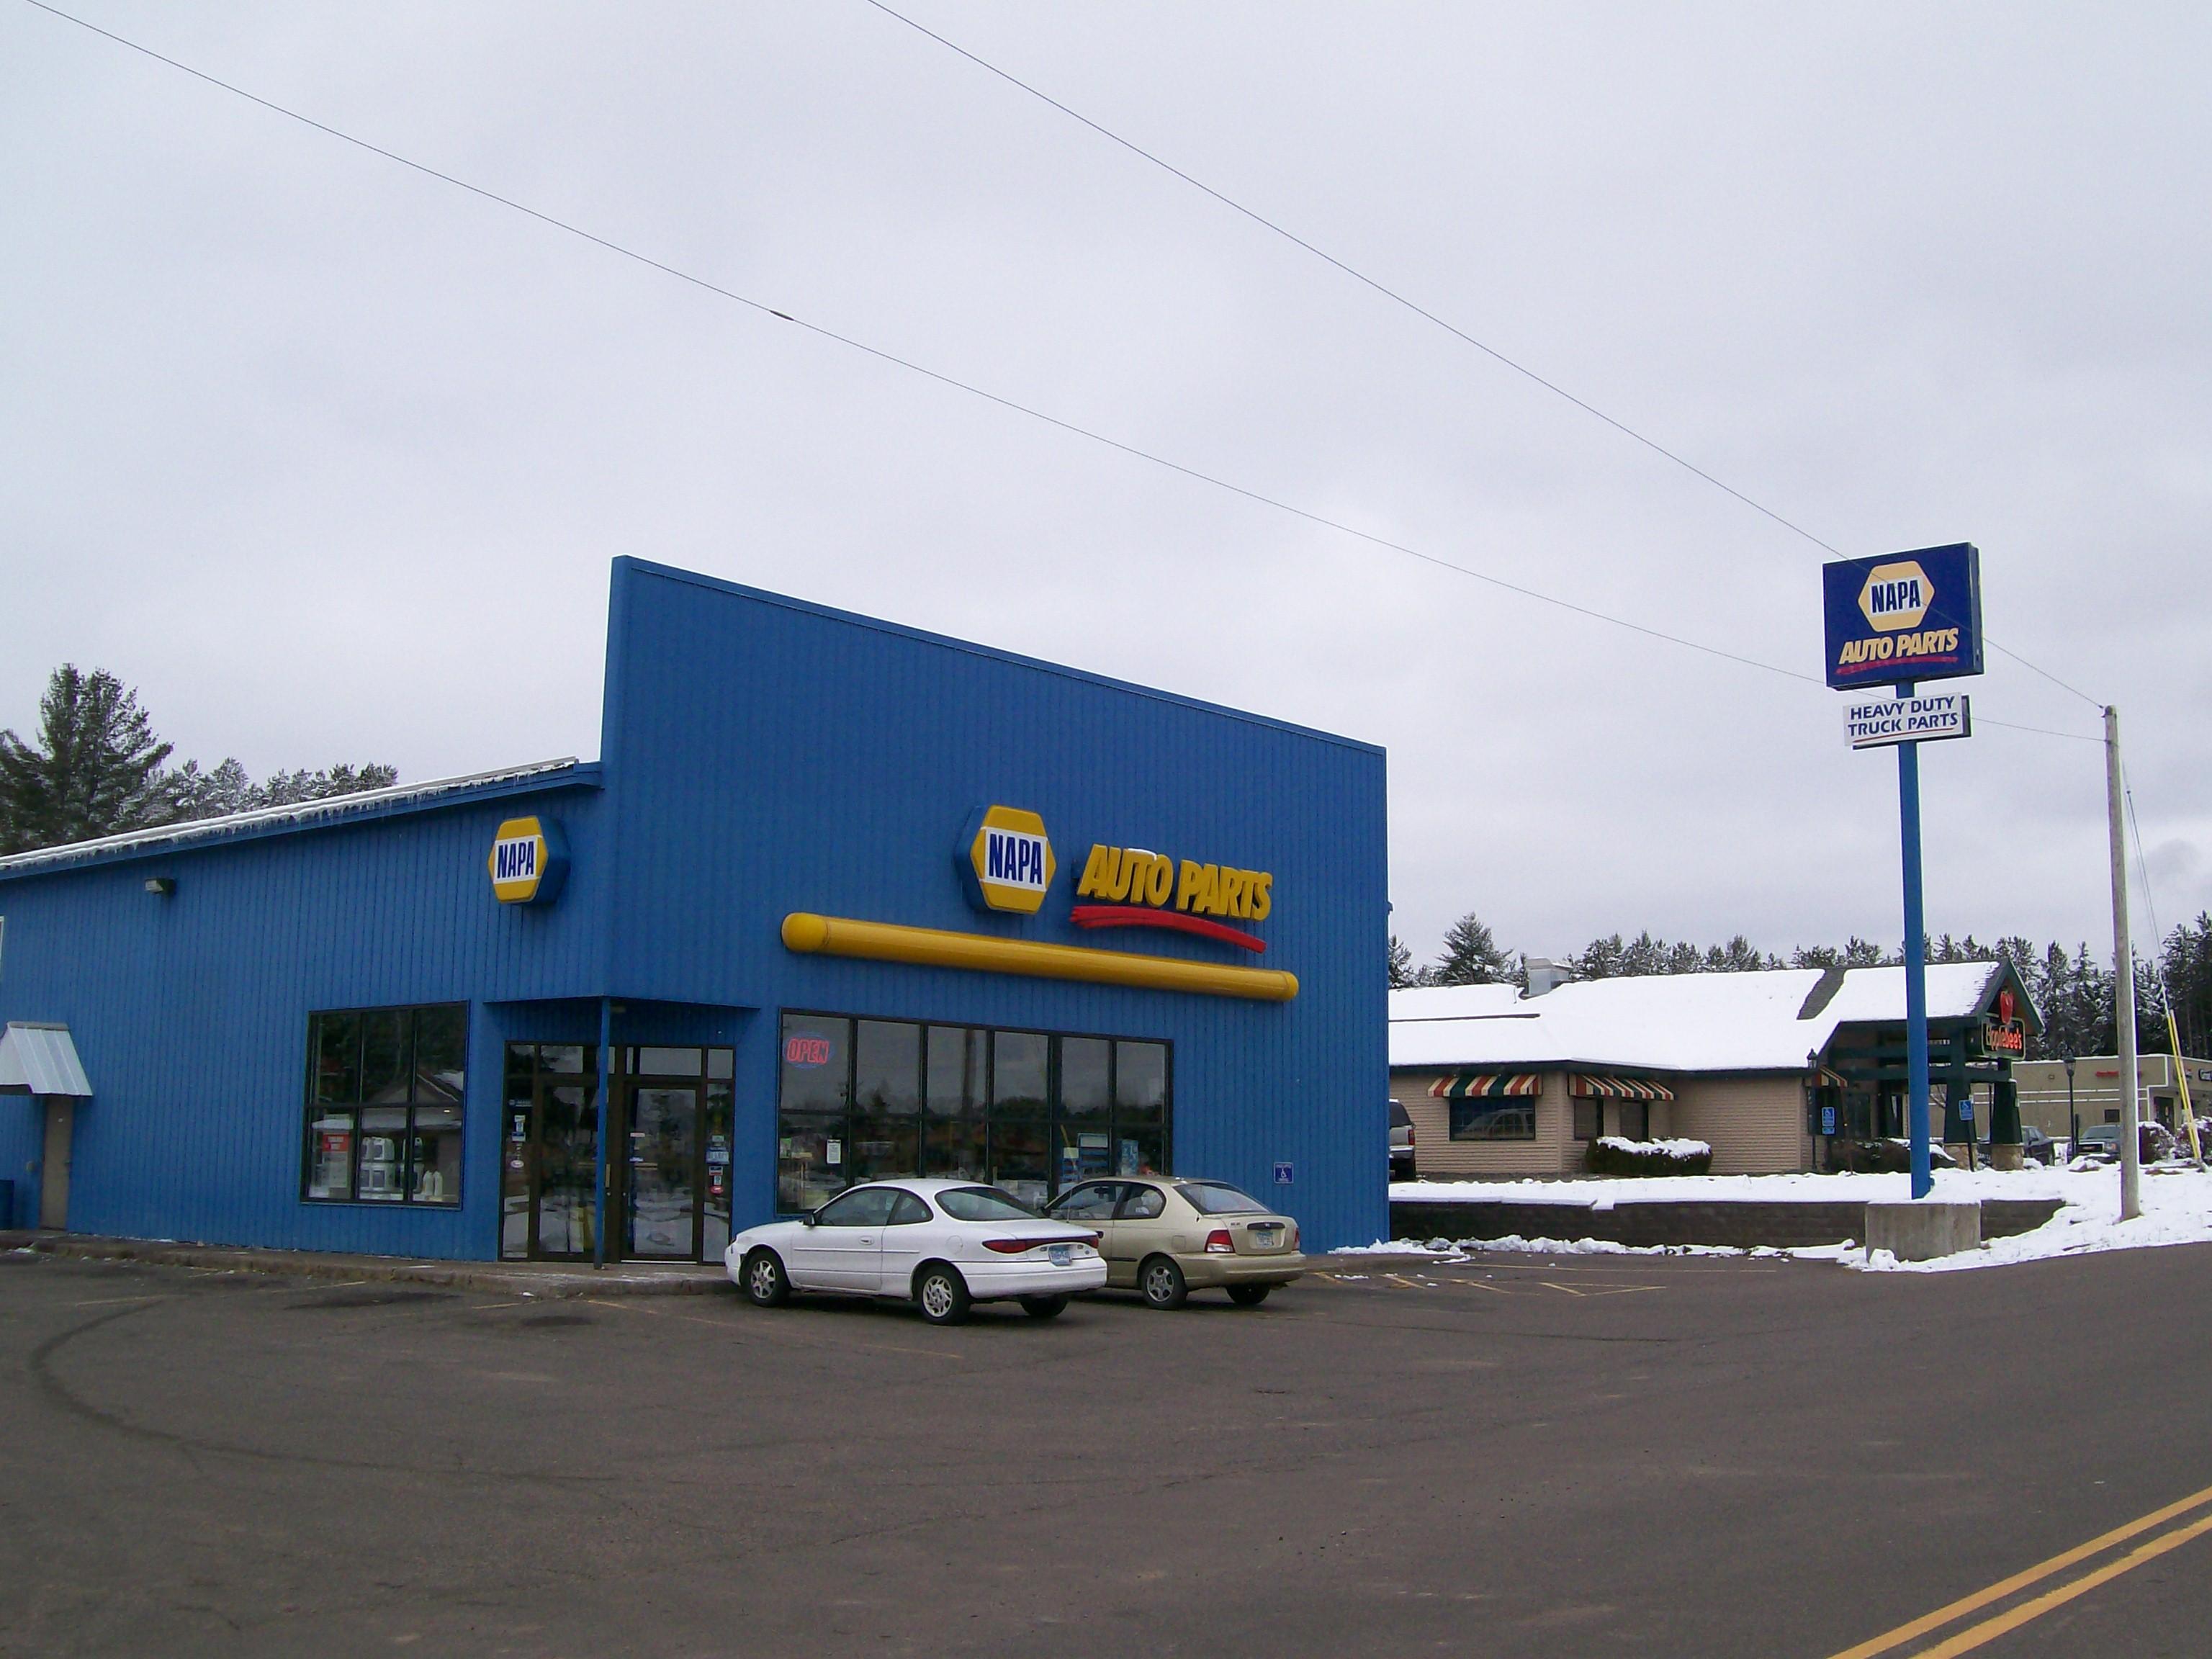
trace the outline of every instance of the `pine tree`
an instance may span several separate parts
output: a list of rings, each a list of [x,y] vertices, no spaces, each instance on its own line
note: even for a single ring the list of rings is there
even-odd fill
[[[72,664],[54,670],[41,702],[37,747],[27,744],[11,730],[0,732],[0,852],[25,851],[118,833],[163,820],[169,805],[161,770],[173,747],[157,739],[135,693],[103,670],[83,674]]]
[[[1410,951],[1395,933],[1389,938],[1389,983],[1391,989],[1410,988],[1424,984],[1424,976],[1414,965]]]
[[[1431,985],[1472,985],[1510,982],[1513,976],[1512,952],[1498,945],[1491,928],[1469,912],[1451,926],[1444,936],[1443,954],[1425,977]]]

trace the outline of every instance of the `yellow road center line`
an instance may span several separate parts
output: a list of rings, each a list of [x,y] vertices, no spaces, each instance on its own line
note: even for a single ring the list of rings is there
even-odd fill
[[[1831,1659],[1870,1659],[1989,1605],[2112,1547],[2155,1528],[2212,1500],[2212,1486],[2043,1561],[1881,1635],[1833,1655]]]
[[[1915,1659],[1950,1659],[1982,1645],[2212,1529],[2212,1516],[2207,1516],[2142,1545],[2118,1559],[1952,1637],[1936,1646],[1921,1650]]]

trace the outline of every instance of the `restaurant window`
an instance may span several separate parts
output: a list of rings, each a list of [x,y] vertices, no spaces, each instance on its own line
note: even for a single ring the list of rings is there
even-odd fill
[[[1575,1098],[1571,1101],[1573,1138],[1579,1141],[1591,1141],[1598,1138],[1602,1131],[1602,1103],[1595,1099]]]
[[[1167,1043],[1133,1039],[786,1012],[781,1031],[777,1205],[784,1213],[812,1210],[855,1182],[903,1176],[941,1176],[994,1184],[1035,1206],[1082,1179],[1112,1174],[1167,1173],[1171,1135],[1171,1053]]]
[[[1449,1137],[1455,1140],[1534,1140],[1536,1102],[1530,1097],[1456,1097],[1449,1100]]]
[[[302,1196],[309,1201],[457,1206],[460,1200],[467,1006],[457,1005],[320,1012],[310,1015]]]

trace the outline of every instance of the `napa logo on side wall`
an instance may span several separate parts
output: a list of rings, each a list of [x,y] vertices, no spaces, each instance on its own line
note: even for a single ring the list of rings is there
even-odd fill
[[[507,820],[499,825],[486,865],[495,897],[503,905],[550,904],[557,897],[565,881],[568,862],[565,838],[557,821],[531,817]]]
[[[995,804],[977,809],[968,820],[955,854],[971,904],[982,910],[1033,915],[1039,911],[1057,871],[1057,863],[1043,821],[1036,812]]]
[[[1830,563],[1823,567],[1826,647],[1826,679],[1832,689],[1976,675],[1983,672],[1978,552],[1968,543]]]

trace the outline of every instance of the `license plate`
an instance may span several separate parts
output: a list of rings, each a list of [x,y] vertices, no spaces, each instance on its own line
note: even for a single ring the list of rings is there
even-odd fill
[[[1282,1229],[1273,1226],[1255,1226],[1249,1231],[1255,1243],[1264,1248],[1272,1248],[1279,1243],[1282,1234]]]
[[[1072,1259],[1072,1245],[1053,1245],[1048,1249],[1051,1265],[1060,1267],[1070,1265]]]

